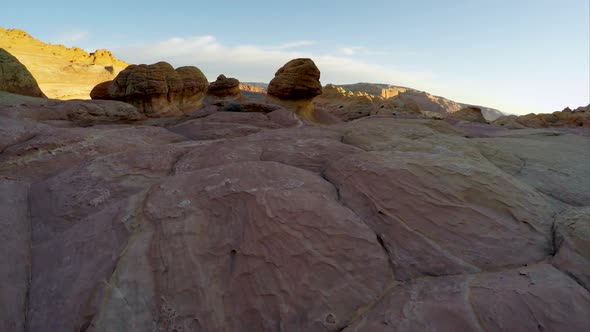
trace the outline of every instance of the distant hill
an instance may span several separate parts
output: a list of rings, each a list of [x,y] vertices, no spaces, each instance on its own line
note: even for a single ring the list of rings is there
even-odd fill
[[[7,29],[0,27],[0,48],[4,48],[26,66],[37,81],[41,89],[49,98],[60,99],[89,99],[89,94],[92,88],[98,83],[112,79],[122,70],[128,66],[126,62],[116,59],[109,50],[100,50],[90,53],[76,47],[68,48],[63,45],[55,45],[39,41],[24,31],[17,29]]]
[[[389,84],[377,83],[359,82],[361,83],[334,85],[352,93],[359,94],[359,93],[386,99],[398,98],[402,100],[413,100],[424,112],[441,113],[450,113],[458,111],[465,107],[472,106],[480,108],[485,118],[489,121],[493,121],[502,116],[507,115],[499,110],[483,106],[456,102],[440,96],[435,96],[423,91],[407,87],[391,85]],[[248,92],[265,93],[268,84],[259,82],[243,82],[241,90]]]

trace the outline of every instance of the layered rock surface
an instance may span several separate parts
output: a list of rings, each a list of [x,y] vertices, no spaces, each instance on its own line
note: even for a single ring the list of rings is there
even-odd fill
[[[117,101],[62,101],[0,93],[0,223],[2,227],[0,277],[0,330],[59,331],[403,331],[429,330],[450,331],[580,331],[590,324],[588,233],[590,222],[589,130],[537,129],[512,130],[484,123],[400,118],[376,115],[333,125],[308,125],[292,112],[274,104],[240,103],[241,111],[229,111],[224,105],[208,105],[178,117],[132,120],[114,117],[107,123],[79,121],[77,114],[100,116],[100,112],[87,109],[100,106],[106,113],[118,115],[117,107],[129,107],[144,116],[136,107]],[[199,92],[199,85],[187,75],[188,86]]]
[[[196,109],[200,106],[208,87],[208,81],[202,72],[194,66],[186,66],[175,69],[169,64],[164,61],[149,65],[131,65],[117,75],[108,88],[108,98],[123,101],[136,106],[140,112],[150,117],[162,117],[177,116]],[[107,83],[103,82],[95,88],[96,95],[102,98],[106,97],[102,91]]]

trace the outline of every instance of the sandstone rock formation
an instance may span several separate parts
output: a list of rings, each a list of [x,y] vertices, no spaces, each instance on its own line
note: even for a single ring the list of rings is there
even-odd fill
[[[0,26],[0,48],[4,48],[26,66],[38,83],[40,88],[49,98],[64,99],[89,99],[89,94],[93,87],[99,83],[113,79],[119,72],[129,65],[115,58],[109,50],[98,50],[93,53],[89,53],[77,47],[67,48],[62,45],[54,45],[42,42],[34,38],[22,30],[14,29],[5,29]]]
[[[487,123],[487,121],[483,115],[481,108],[471,106],[469,107],[465,107],[458,111],[451,113],[446,117],[449,119],[463,121],[473,122],[480,123]]]
[[[222,74],[217,77],[216,81],[212,82],[208,87],[207,94],[213,96],[222,98],[227,97],[235,98],[240,96],[240,83],[237,79],[233,78],[228,78]]]
[[[17,59],[4,49],[0,48],[0,91],[4,91],[12,93],[36,97],[46,97],[40,89],[35,79],[23,64],[20,63]]]
[[[201,103],[207,89],[208,83],[206,78],[198,68],[192,66],[180,67],[175,70],[171,65],[165,62],[159,62],[151,65],[131,65],[117,75],[109,87],[108,94],[111,99],[127,102],[137,107],[140,112],[150,117],[156,117],[177,116],[197,108]],[[97,87],[99,92],[102,87]]]
[[[319,96],[322,92],[322,87],[320,81],[320,71],[311,59],[304,58],[292,59],[276,72],[268,87],[268,97],[269,101],[280,104],[293,111],[305,119],[311,120],[315,120],[315,110],[312,103],[314,97]]]
[[[220,98],[196,108],[207,89],[207,81],[196,67],[173,68],[165,63],[131,66],[113,81],[99,84],[92,95],[128,100],[139,107],[117,100],[57,100],[0,92],[0,331],[431,331],[585,331],[590,324],[590,170],[589,128],[560,126],[589,111],[582,108],[552,116],[562,120],[553,122],[534,116],[549,128],[512,129],[486,123],[476,108],[437,114],[439,121],[423,115],[422,104],[405,91],[388,88],[384,96],[329,85],[318,99],[319,72],[311,60],[299,59],[287,64],[271,83],[269,103],[247,97],[227,100]],[[314,123],[332,106],[348,108],[349,114],[334,112],[348,121],[330,125]],[[97,53],[97,62],[110,58],[107,52]]]
[[[501,117],[494,121],[494,124],[513,129],[532,128],[563,127],[581,127],[590,128],[590,105],[580,107],[574,110],[567,108],[563,110],[549,114],[535,114],[533,113],[521,116],[517,116],[513,115]]]

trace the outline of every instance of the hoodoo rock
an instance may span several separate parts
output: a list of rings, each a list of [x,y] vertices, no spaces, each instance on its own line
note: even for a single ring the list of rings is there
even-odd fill
[[[315,111],[312,102],[313,98],[323,93],[320,81],[320,71],[313,61],[307,58],[299,58],[290,61],[278,70],[268,86],[268,99],[272,102],[278,103],[295,112],[305,119],[312,120],[316,120]]]
[[[207,94],[212,96],[219,97],[238,97],[240,94],[240,83],[238,79],[234,78],[228,78],[222,74],[217,77],[216,81],[212,82],[208,87]]]
[[[137,107],[139,111],[150,117],[157,117],[176,116],[192,110],[200,105],[208,85],[207,79],[198,68],[192,66],[175,69],[169,64],[164,61],[149,65],[131,65],[121,72],[113,81],[109,89],[109,95],[113,99],[127,102]]]
[[[29,71],[19,60],[4,49],[0,48],[0,91],[4,91],[17,94],[35,97],[46,97],[40,89],[35,79]]]
[[[320,71],[311,59],[302,58],[292,60],[279,69],[269,84],[268,89],[268,94],[281,99],[293,100],[308,99],[318,96],[322,93],[322,87],[320,81]]]

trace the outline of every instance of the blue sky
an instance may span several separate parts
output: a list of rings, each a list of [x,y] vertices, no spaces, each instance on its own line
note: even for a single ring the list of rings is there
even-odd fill
[[[117,57],[131,63],[150,63],[163,60],[176,65],[196,65],[212,80],[220,73],[237,77],[242,81],[269,81],[277,69],[290,58],[303,56],[313,58],[322,72],[322,83],[380,82],[412,87],[461,102],[484,105],[517,114],[548,112],[590,104],[590,0],[540,0],[374,1],[370,0],[358,1],[223,1],[86,1],[14,1],[0,12],[0,27],[23,29],[42,41],[82,47],[88,50],[103,48],[111,49]]]

